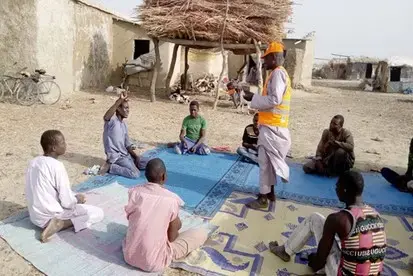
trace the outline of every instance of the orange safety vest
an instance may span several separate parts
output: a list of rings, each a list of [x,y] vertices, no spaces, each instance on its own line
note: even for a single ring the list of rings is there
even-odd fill
[[[272,108],[265,110],[259,111],[259,124],[278,127],[284,128],[288,128],[291,93],[292,93],[291,82],[287,72],[284,67],[280,66],[276,68],[284,71],[287,77],[287,84],[286,91],[284,92],[282,100],[280,104],[276,105]],[[268,94],[267,89],[268,84],[274,71],[274,69],[267,79],[263,89],[263,96],[266,96]]]

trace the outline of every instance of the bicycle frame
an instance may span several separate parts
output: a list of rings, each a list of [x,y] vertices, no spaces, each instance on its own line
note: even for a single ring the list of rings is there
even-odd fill
[[[7,90],[10,94],[12,96],[14,95],[18,87],[16,84],[18,83],[16,82],[22,78],[9,76],[7,75],[3,75],[3,79],[2,77],[1,81],[3,85]],[[8,80],[13,80],[13,85],[14,86],[10,87],[7,81]]]

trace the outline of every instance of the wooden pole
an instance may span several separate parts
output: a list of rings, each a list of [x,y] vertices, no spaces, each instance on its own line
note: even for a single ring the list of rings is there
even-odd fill
[[[257,67],[258,85],[258,94],[260,95],[262,94],[263,84],[262,64],[261,59],[261,42],[256,42],[258,41],[254,40],[255,47],[256,49],[257,61],[256,65]]]
[[[187,76],[189,68],[188,58],[189,48],[190,47],[185,47],[185,66],[184,70],[183,83],[181,85],[182,90],[186,90],[187,88],[187,80],[188,80]]]
[[[241,73],[245,72],[247,65],[246,61],[245,59],[243,64],[237,72],[237,76],[236,77],[239,82],[240,78],[242,78],[243,74],[241,77]]]
[[[227,66],[227,62],[226,53],[224,49],[222,47],[221,52],[221,54],[223,58],[222,67],[222,69],[218,79],[218,83],[217,83],[215,99],[213,107],[213,110],[216,110],[219,100],[219,95],[220,85],[222,81],[226,66]]]
[[[227,0],[226,3],[226,12],[224,20],[223,25],[221,36],[220,46],[221,50],[221,54],[223,58],[222,68],[218,81],[216,89],[216,94],[214,103],[213,108],[213,110],[216,110],[218,104],[219,98],[219,91],[220,85],[222,81],[223,75],[227,66],[227,60],[226,53],[224,47],[224,36],[226,25],[227,18],[229,10],[229,0]]]
[[[191,48],[197,47],[208,48],[219,48],[221,43],[219,42],[213,42],[196,40],[174,39],[163,38],[159,38],[161,41],[176,44],[183,46],[187,46]],[[254,50],[255,48],[254,44],[243,44],[237,43],[239,44],[224,44],[224,49],[231,50]],[[262,44],[264,45],[261,45],[263,50],[265,50],[267,46],[267,45]]]
[[[171,78],[172,78],[176,62],[179,45],[175,44],[173,50],[172,58],[169,69],[167,77],[165,82],[166,94],[168,97],[170,93],[170,86]]]
[[[155,64],[153,72],[152,80],[150,90],[150,98],[151,102],[155,102],[156,100],[155,92],[156,88],[157,79],[160,65],[160,56],[159,45],[159,41],[157,38],[153,38],[154,47],[155,51],[156,61],[155,59]]]
[[[244,58],[245,58],[245,62],[246,66],[244,67],[244,71],[242,77],[242,82],[245,83],[247,82],[248,73],[250,64],[249,61],[250,61],[250,57],[249,55],[245,55]]]

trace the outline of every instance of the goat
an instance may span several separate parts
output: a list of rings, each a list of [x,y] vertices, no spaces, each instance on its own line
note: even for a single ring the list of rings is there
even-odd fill
[[[169,98],[170,100],[178,102],[182,104],[189,104],[190,102],[189,96],[185,95],[183,95],[180,93],[180,89],[177,89],[176,91],[170,94]]]
[[[247,106],[247,112],[248,114],[251,108],[250,107],[250,102],[246,101],[244,98],[244,96],[245,94],[243,89],[241,89],[240,92],[240,104],[239,106],[241,110],[241,113],[244,113],[244,107]]]

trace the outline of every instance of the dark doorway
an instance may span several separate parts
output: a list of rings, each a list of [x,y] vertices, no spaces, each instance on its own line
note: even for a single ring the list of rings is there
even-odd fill
[[[401,79],[401,69],[403,68],[399,67],[391,67],[390,70],[390,81],[393,82],[399,82]]]
[[[372,78],[373,70],[373,65],[369,63],[370,64],[367,64],[366,68],[366,72],[365,77],[366,79],[370,79]]]
[[[135,59],[144,54],[146,54],[150,52],[150,41],[148,40],[135,40],[134,43],[134,52],[133,59]]]

